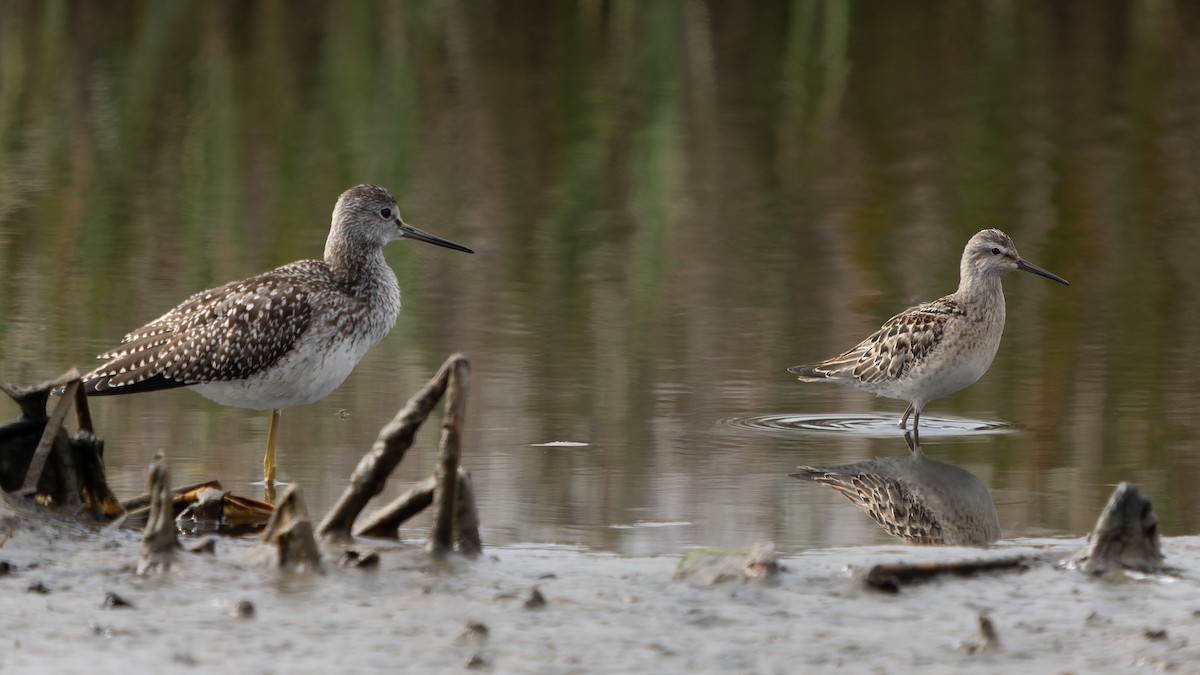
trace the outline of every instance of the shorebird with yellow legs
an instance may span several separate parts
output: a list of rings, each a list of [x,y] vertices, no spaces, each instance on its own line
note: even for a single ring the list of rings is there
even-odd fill
[[[294,262],[262,274],[197,293],[158,318],[126,334],[119,346],[97,357],[107,361],[82,379],[86,393],[93,396],[121,394],[187,387],[223,405],[271,411],[264,462],[264,482],[269,487],[275,482],[277,437],[282,408],[318,401],[341,384],[369,349],[380,341],[395,324],[400,308],[400,288],[381,251],[386,244],[399,239],[413,239],[469,253],[473,250],[417,229],[402,220],[394,197],[384,187],[359,185],[344,192],[336,202],[323,259]]]
[[[967,243],[960,262],[960,284],[955,292],[936,300],[909,308],[885,322],[880,329],[847,351],[827,360],[787,369],[806,382],[829,382],[861,388],[879,396],[904,400],[909,403],[898,425],[903,430],[910,415],[914,417],[913,432],[919,433],[920,416],[925,404],[975,383],[989,368],[1001,342],[1006,312],[1000,277],[1014,270],[1023,270],[1069,285],[1066,280],[1021,258],[1011,238],[996,228],[977,232]]]

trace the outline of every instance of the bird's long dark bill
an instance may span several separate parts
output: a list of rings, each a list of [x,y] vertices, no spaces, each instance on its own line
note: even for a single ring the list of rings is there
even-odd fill
[[[404,237],[433,244],[444,247],[468,253],[475,253],[472,249],[430,234],[412,226],[402,223],[401,228]]]
[[[1018,269],[1033,273],[1053,280],[1066,285],[1070,285],[1068,281],[1038,266],[1028,262],[1023,259],[1018,259],[1017,265]]]

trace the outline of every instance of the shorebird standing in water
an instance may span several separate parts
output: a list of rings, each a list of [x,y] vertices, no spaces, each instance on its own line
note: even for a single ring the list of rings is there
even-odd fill
[[[1023,270],[1069,285],[1066,280],[1022,259],[1010,237],[996,228],[976,233],[967,243],[960,262],[960,284],[955,292],[937,300],[912,307],[891,318],[876,332],[846,352],[824,361],[788,368],[803,382],[830,382],[862,388],[879,396],[907,400],[908,404],[898,425],[904,429],[910,414],[914,417],[913,431],[918,432],[921,412],[927,403],[973,384],[987,371],[997,351],[1002,335],[1006,312],[1000,277],[1014,270]]]
[[[272,411],[264,461],[264,480],[271,487],[276,473],[275,447],[281,408],[318,401],[340,385],[366,353],[390,331],[400,311],[400,292],[396,277],[382,254],[383,245],[406,237],[473,254],[471,249],[431,235],[402,221],[394,197],[382,187],[361,184],[344,192],[336,202],[323,259],[293,262],[266,273],[197,293],[155,320],[127,334],[118,347],[97,357],[108,361],[82,378],[88,395],[123,394],[188,386],[222,405]]]

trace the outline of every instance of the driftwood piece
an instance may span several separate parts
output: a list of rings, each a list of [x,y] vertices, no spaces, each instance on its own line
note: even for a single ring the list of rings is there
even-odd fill
[[[354,535],[397,539],[399,526],[433,503],[437,483],[436,477],[432,476],[414,485],[394,500],[373,515],[355,531]],[[472,557],[479,555],[482,550],[479,528],[479,520],[469,473],[460,466],[458,472],[454,536],[455,547],[460,553]]]
[[[0,389],[21,407],[21,419],[0,426],[0,484],[6,491],[19,492],[43,504],[62,507],[72,511],[84,509],[96,520],[107,521],[121,516],[124,511],[107,486],[102,463],[103,441],[92,434],[85,400],[81,405],[81,386],[78,372],[73,369],[58,379],[27,388],[0,382]],[[73,404],[82,430],[69,437],[63,426],[67,412]],[[48,417],[45,411],[54,390],[64,394],[57,400],[52,414]]]
[[[429,551],[436,556],[442,556],[453,550],[459,479],[460,452],[462,423],[465,416],[466,400],[468,390],[470,366],[466,358],[456,354],[446,362],[450,367],[441,439],[439,446],[439,461],[435,474],[437,485],[434,496],[434,520],[428,545]]]
[[[158,570],[164,572],[169,571],[178,542],[176,536],[175,519],[171,492],[169,486],[169,472],[164,450],[158,450],[151,462],[148,473],[148,492],[150,496],[149,518],[143,532],[143,546],[137,570],[139,575]]]
[[[412,444],[418,429],[446,390],[451,372],[457,370],[459,364],[467,364],[466,356],[455,354],[448,359],[434,376],[381,431],[371,450],[363,456],[352,475],[351,482],[318,527],[318,536],[324,540],[349,541],[354,520],[369,501],[383,489],[389,476]]]
[[[22,487],[23,491],[34,490],[38,485],[58,433],[61,429],[67,412],[73,403],[76,392],[81,385],[77,372],[71,371],[76,375],[66,386],[66,393],[58,401],[43,430],[42,436],[30,462]],[[76,482],[69,480],[65,482]]]
[[[903,584],[927,580],[946,575],[968,576],[982,572],[1017,569],[1022,570],[1040,559],[1034,556],[1024,555],[998,557],[977,559],[959,559],[943,561],[932,560],[907,563],[884,563],[873,565],[868,571],[865,577],[865,583],[871,588],[892,593],[898,592]]]
[[[373,515],[355,531],[355,535],[388,538],[397,538],[399,526],[432,504],[437,483],[435,477],[431,476],[425,480],[414,485]]]
[[[217,480],[209,480],[185,486],[173,488],[170,491],[174,499],[184,497],[190,493],[194,493],[206,488],[221,490],[221,483]],[[145,508],[149,506],[152,498],[150,492],[139,496],[128,499],[122,502],[123,507],[130,512]],[[175,506],[174,509],[176,517],[186,506]]]
[[[260,545],[276,551],[275,562],[279,567],[293,570],[320,569],[320,553],[313,535],[313,526],[298,490],[294,485],[289,485],[285,489],[269,521]]]

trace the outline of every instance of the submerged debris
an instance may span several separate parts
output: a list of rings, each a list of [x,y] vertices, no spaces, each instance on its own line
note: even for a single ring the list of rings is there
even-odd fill
[[[380,560],[379,555],[374,551],[363,552],[355,550],[346,550],[339,561],[340,566],[363,569],[378,567]]]
[[[756,544],[749,550],[726,550],[706,548],[692,551],[681,559],[674,573],[674,578],[698,581],[708,586],[732,581],[753,582],[771,582],[779,572],[779,568],[774,545],[771,541]]]
[[[1162,553],[1157,526],[1157,518],[1153,512],[1151,501],[1142,496],[1133,484],[1123,481],[1114,490],[1089,537],[1089,545],[1083,555],[1065,564],[1094,574],[1101,575],[1120,570],[1129,570],[1146,573],[1159,573],[1169,571],[1164,565],[1165,558]]]
[[[106,594],[101,607],[108,608],[124,608],[135,609],[134,605],[114,592],[106,592]]]
[[[103,470],[103,441],[93,434],[86,399],[82,394],[78,372],[73,369],[57,379],[27,389],[0,381],[0,389],[21,408],[21,418],[0,426],[0,487],[6,492],[20,495],[42,505],[62,508],[72,514],[82,512],[94,520],[104,522],[120,517],[125,512],[108,487]],[[68,436],[64,426],[66,415],[73,406],[80,431]],[[63,392],[48,416],[46,409],[53,391]]]
[[[235,495],[223,489],[218,481],[212,480],[192,485],[171,489],[171,509],[176,527],[184,534],[215,533],[233,536],[259,533],[263,531],[274,509],[273,505],[267,502]],[[126,501],[124,505],[128,513],[125,524],[129,526],[144,526],[149,516],[149,493]]]
[[[522,605],[527,609],[540,609],[546,606],[546,599],[537,587],[534,587]]]
[[[250,619],[255,617],[256,612],[254,604],[250,601],[244,599],[237,602],[234,606],[233,611],[233,615],[240,619]]]

